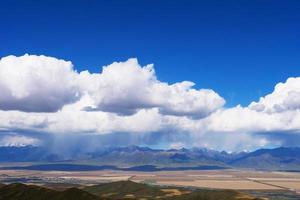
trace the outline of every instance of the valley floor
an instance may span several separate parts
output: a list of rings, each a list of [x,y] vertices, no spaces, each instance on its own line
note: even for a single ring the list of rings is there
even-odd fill
[[[295,196],[295,199],[300,199],[300,197],[296,194],[300,195],[300,173],[288,172],[275,172],[257,171],[235,170],[212,170],[190,171],[170,171],[148,172],[136,172],[114,171],[110,170],[106,171],[75,171],[71,172],[61,171],[44,171],[22,170],[0,170],[0,182],[5,184],[16,182],[28,183],[50,187],[55,187],[55,189],[64,189],[71,186],[88,186],[107,182],[124,181],[129,180],[138,183],[145,183],[153,185],[177,187],[177,186],[189,188],[229,189],[245,191],[249,194],[253,194],[260,197],[272,196],[277,196],[286,192],[286,199],[294,199],[291,197]],[[178,193],[178,191],[170,190],[170,192]],[[277,199],[273,197],[269,199]]]

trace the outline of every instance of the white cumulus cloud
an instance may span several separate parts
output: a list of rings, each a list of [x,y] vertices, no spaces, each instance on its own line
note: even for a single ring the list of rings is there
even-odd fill
[[[72,63],[70,62],[50,57],[30,55],[19,56],[21,57],[11,56],[4,57],[0,61],[0,109],[5,110],[18,110],[28,112],[54,112],[71,103],[77,102],[83,97],[89,96],[90,102],[85,109],[90,111],[94,110],[98,110],[126,115],[130,115],[136,113],[139,109],[158,108],[163,114],[183,116],[204,117],[223,106],[225,102],[223,98],[213,91],[209,89],[203,89],[199,90],[193,89],[194,83],[187,81],[176,83],[170,85],[157,79],[153,65],[148,65],[144,67],[140,66],[137,59],[130,59],[125,62],[116,62],[104,67],[101,73],[90,74],[87,70],[80,73],[74,71]]]
[[[260,98],[261,99],[257,102],[252,102],[249,106],[250,108],[254,110],[259,111],[270,113],[283,112],[290,110],[291,111],[300,109],[300,77],[296,77],[298,78],[290,78],[284,83],[278,83],[275,87],[274,91],[272,93]]]
[[[76,74],[73,70],[73,67],[71,63],[63,60],[59,60],[55,58],[43,56],[27,55],[18,57],[14,56],[9,56],[5,57],[0,60],[0,109],[5,110],[19,110],[27,112],[54,112],[60,109],[66,104],[73,102],[78,99],[78,91],[75,84]]]
[[[103,67],[102,73],[98,74],[90,74],[88,71],[80,72],[80,85],[83,91],[85,91],[91,96],[95,103],[93,108],[98,110],[117,113],[125,115],[129,115],[134,113],[141,109],[153,108],[157,107],[163,114],[170,115],[200,117],[204,117],[208,115],[224,105],[225,100],[212,90],[208,89],[201,89],[199,90],[193,89],[194,83],[187,81],[179,82],[171,85],[160,81],[156,77],[153,65],[140,66],[137,59],[130,59],[125,62],[116,62],[110,65]]]

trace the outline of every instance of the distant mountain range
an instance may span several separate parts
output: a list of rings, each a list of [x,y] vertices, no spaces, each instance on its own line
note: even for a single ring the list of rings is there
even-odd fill
[[[121,168],[133,170],[136,169],[154,170],[161,169],[169,170],[180,169],[197,169],[242,168],[265,170],[281,170],[300,171],[300,148],[291,148],[283,147],[272,149],[260,149],[253,152],[230,153],[198,148],[187,149],[183,148],[181,149],[159,150],[153,149],[146,147],[131,146],[127,147],[113,147],[107,148],[97,151],[86,153],[75,153],[66,159],[61,155],[51,153],[42,147],[27,146],[25,147],[0,147],[0,162],[29,162],[33,163],[37,162],[41,162],[49,164],[64,164],[65,167],[72,169],[72,167],[67,165],[76,164],[79,166],[84,165],[90,165],[92,169],[97,168],[98,170],[110,168],[120,169]]]

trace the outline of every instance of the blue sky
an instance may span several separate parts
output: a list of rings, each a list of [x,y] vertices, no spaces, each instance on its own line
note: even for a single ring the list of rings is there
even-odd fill
[[[40,1],[2,0],[0,8],[0,19],[1,23],[0,40],[0,56],[31,54],[42,54],[72,61],[78,71],[85,70],[99,72],[101,66],[109,64],[115,61],[123,61],[135,56],[141,64],[154,63],[157,76],[162,81],[172,83],[184,80],[189,80],[196,83],[196,88],[212,88],[226,99],[228,107],[238,104],[246,105],[262,96],[272,92],[275,84],[284,81],[289,77],[296,77],[300,75],[300,41],[299,37],[300,29],[300,1],[257,0],[227,1],[191,1],[125,0],[100,1],[92,0],[85,1],[47,0]]]

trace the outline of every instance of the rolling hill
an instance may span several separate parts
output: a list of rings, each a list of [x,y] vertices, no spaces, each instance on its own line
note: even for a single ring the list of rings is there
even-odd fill
[[[253,200],[257,199],[248,195],[237,191],[231,190],[220,190],[198,189],[191,189],[176,187],[176,188],[153,186],[145,184],[132,182],[133,181],[119,181],[117,182],[108,183],[87,187],[85,187],[84,190],[100,197],[108,197],[112,199],[124,199],[124,197],[130,199],[154,199],[177,200],[232,200],[236,199],[243,200]],[[171,192],[175,190],[175,194]]]
[[[127,196],[134,195],[135,198],[149,198],[155,196],[165,196],[165,192],[164,192],[158,187],[140,183],[138,183],[130,181],[117,181],[119,182],[105,183],[103,184],[86,187],[83,190],[98,196],[103,197],[108,197],[118,199]]]
[[[61,192],[46,188],[38,186],[32,185],[27,185],[19,183],[15,183],[13,184],[7,185],[0,187],[0,200],[55,200],[68,200],[66,199],[74,200],[99,200],[102,199],[98,197],[89,193],[76,188],[71,188]]]
[[[16,183],[0,187],[0,200],[114,200],[129,199],[136,200],[140,199],[147,200],[155,199],[174,200],[233,200],[237,199],[242,200],[254,200],[255,198],[243,193],[232,190],[218,190],[198,189],[198,190],[183,188],[167,188],[156,186],[152,186],[145,184],[137,183],[129,181],[120,181],[118,182],[106,183],[99,185],[85,187],[80,189],[72,187],[62,191],[56,190],[34,185],[27,185],[19,183]]]

